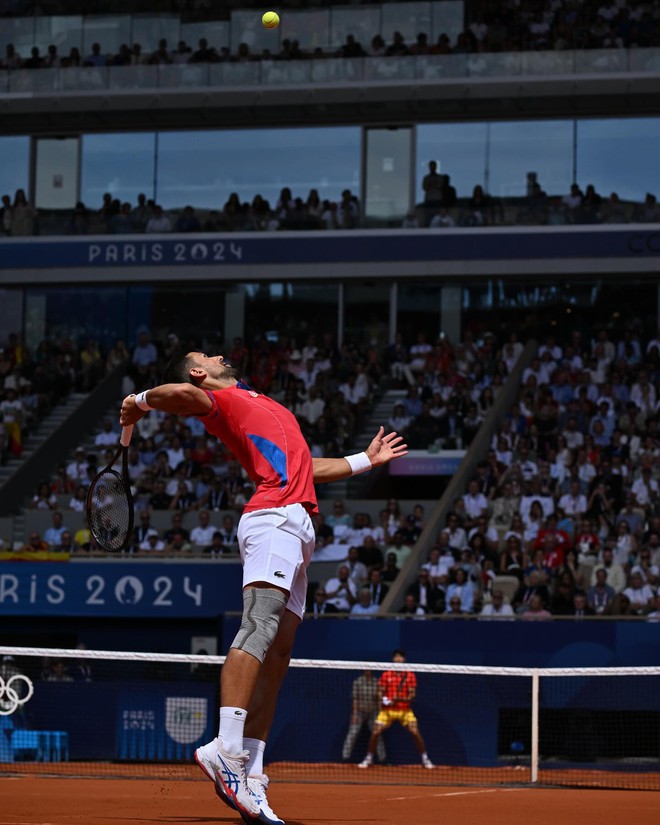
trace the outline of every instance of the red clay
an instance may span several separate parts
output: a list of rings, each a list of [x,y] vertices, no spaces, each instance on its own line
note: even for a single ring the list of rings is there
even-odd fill
[[[423,786],[298,784],[273,781],[269,797],[274,810],[290,825],[431,825],[443,823],[468,823],[472,825],[571,825],[582,822],[596,822],[600,825],[619,825],[623,821],[643,825],[657,825],[660,797],[653,791],[585,790],[514,787]],[[49,778],[30,776],[0,778],[0,825],[127,825],[131,823],[173,823],[177,825],[198,825],[202,823],[241,823],[241,819],[217,800],[211,783],[186,779],[154,780]]]

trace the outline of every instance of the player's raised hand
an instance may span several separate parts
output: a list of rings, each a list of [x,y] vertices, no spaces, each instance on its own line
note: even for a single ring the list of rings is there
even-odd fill
[[[125,426],[137,423],[146,413],[138,408],[135,401],[136,397],[135,394],[131,394],[123,399],[120,416],[120,422],[121,426]]]
[[[403,437],[394,432],[385,435],[384,428],[381,426],[375,437],[365,451],[373,467],[375,467],[385,464],[394,459],[402,457],[408,454],[407,444],[403,443]]]

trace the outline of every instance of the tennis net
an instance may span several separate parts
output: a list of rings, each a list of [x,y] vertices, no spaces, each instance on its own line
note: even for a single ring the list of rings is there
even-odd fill
[[[278,711],[264,757],[270,777],[298,781],[394,784],[525,784],[609,787],[660,790],[660,667],[557,669],[507,668],[310,660],[294,660],[280,694]],[[216,736],[220,671],[225,657],[216,656],[12,647],[0,647],[0,774],[33,773],[85,776],[178,777],[204,778],[192,763],[194,749]],[[387,714],[393,724],[382,735],[369,769],[359,767],[367,752],[374,713],[374,686],[385,671],[413,673],[417,691],[411,706],[434,769],[424,769],[414,738],[401,726],[402,714]]]

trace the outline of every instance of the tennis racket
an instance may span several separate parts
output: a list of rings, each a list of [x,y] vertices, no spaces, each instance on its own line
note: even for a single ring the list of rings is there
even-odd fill
[[[86,512],[90,531],[96,542],[103,550],[110,552],[118,552],[127,548],[132,538],[134,515],[134,509],[128,467],[128,451],[133,429],[133,425],[122,428],[119,446],[111,462],[97,474],[90,486],[86,504]],[[113,468],[121,458],[122,464],[121,474]]]

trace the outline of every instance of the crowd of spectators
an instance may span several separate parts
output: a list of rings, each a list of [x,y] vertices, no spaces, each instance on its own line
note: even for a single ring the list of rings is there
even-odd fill
[[[449,174],[440,174],[436,161],[430,161],[427,174],[422,178],[423,201],[407,214],[402,223],[402,228],[429,228],[476,227],[500,224],[561,226],[568,225],[638,223],[654,223],[660,221],[660,207],[654,194],[647,192],[642,203],[623,202],[615,191],[604,197],[590,183],[583,188],[574,182],[564,194],[548,195],[533,175],[529,180],[526,195],[518,198],[498,199],[486,193],[481,185],[475,185],[469,198],[458,198]]]
[[[253,490],[253,485],[226,447],[207,435],[200,420],[192,416],[184,418],[153,412],[137,424],[127,462],[136,504],[136,539],[131,551],[138,554],[167,551],[176,554],[202,549],[214,554],[235,550],[234,541],[228,542],[213,513],[231,515],[236,523]],[[299,349],[283,335],[275,344],[261,337],[248,346],[240,337],[234,340],[225,355],[254,388],[270,395],[296,414],[313,456],[342,456],[359,430],[383,373],[375,348],[362,349],[347,342],[337,348],[332,334],[308,335]],[[43,481],[35,492],[30,508],[61,513],[63,520],[54,527],[66,527],[67,511],[83,513],[87,490],[96,473],[112,458],[119,437],[117,416],[107,416],[89,448],[79,447],[69,463],[58,467],[53,479]],[[122,394],[142,391],[160,383],[162,367],[176,351],[200,348],[196,341],[181,342],[174,333],[155,343],[144,330],[131,351],[119,340],[99,365],[107,370],[125,363],[126,373]],[[64,548],[59,540],[53,542],[33,531],[28,542],[45,542],[45,546],[35,545],[33,549],[96,551],[86,527],[79,534],[69,529]],[[166,535],[147,519],[155,511],[171,511],[173,520],[170,532]],[[193,519],[207,530],[187,537],[183,525]],[[178,540],[172,531],[178,516],[183,535]]]
[[[526,619],[545,619],[565,615],[656,615],[660,567],[660,443],[658,432],[660,369],[660,335],[645,342],[630,329],[613,342],[604,328],[587,341],[577,332],[562,345],[549,337],[524,373],[518,401],[510,410],[464,495],[456,501],[429,560],[436,584],[449,590],[460,566],[467,572],[472,591],[462,607],[466,614],[493,613],[495,603],[506,602],[496,577],[511,576],[518,580],[506,611]]]
[[[210,232],[356,229],[364,225],[360,199],[349,189],[343,190],[337,200],[321,199],[317,189],[311,189],[306,198],[293,195],[290,187],[283,187],[275,204],[258,194],[249,201],[242,201],[236,192],[231,193],[221,209],[199,210],[188,204],[181,210],[168,211],[144,194],[140,194],[135,205],[105,193],[98,209],[88,207],[79,201],[61,225],[61,233],[73,236],[108,234],[157,234]],[[660,207],[654,194],[648,192],[640,203],[623,202],[615,191],[602,197],[590,183],[583,190],[575,183],[566,194],[548,196],[536,181],[523,198],[494,199],[478,184],[469,198],[458,198],[447,174],[439,174],[433,160],[423,181],[425,199],[406,215],[401,224],[403,229],[469,227],[500,225],[570,225],[640,223],[656,223],[660,221]],[[0,235],[19,237],[40,233],[38,212],[27,200],[23,189],[18,189],[13,199],[7,194],[2,196],[0,210]]]
[[[98,352],[92,341],[79,352],[70,338],[64,338],[54,344],[44,341],[33,352],[17,334],[11,333],[0,350],[0,463],[6,463],[9,456],[21,456],[26,436],[45,415],[57,404],[65,400],[72,390],[88,391],[102,375],[102,368],[98,361]]]
[[[211,209],[198,214],[191,204],[178,211],[168,211],[144,194],[140,194],[135,204],[105,194],[98,209],[87,208],[84,203],[78,202],[62,225],[62,234],[77,236],[105,234],[157,234],[205,232],[354,229],[361,225],[361,209],[357,196],[348,189],[343,190],[337,200],[321,199],[316,189],[311,189],[306,199],[292,195],[290,188],[283,187],[276,202],[272,204],[258,193],[250,202],[241,200],[236,192],[231,193],[221,209]],[[23,189],[18,189],[13,199],[8,194],[2,195],[0,211],[0,236],[28,236],[40,233],[37,210],[28,203]]]
[[[154,51],[146,52],[139,43],[121,45],[117,52],[107,53],[99,42],[93,44],[88,54],[81,54],[77,47],[72,47],[67,55],[60,55],[56,44],[51,44],[43,55],[35,45],[28,56],[20,55],[12,44],[7,44],[0,67],[9,70],[87,66],[91,67],[263,61],[308,59],[445,55],[466,55],[488,52],[513,52],[546,50],[643,48],[660,46],[660,8],[657,3],[609,0],[557,0],[545,3],[524,4],[502,0],[496,3],[475,2],[467,5],[465,28],[453,39],[446,33],[439,34],[433,43],[427,32],[419,32],[411,43],[395,30],[389,42],[379,33],[373,35],[369,43],[362,43],[350,33],[340,49],[325,49],[319,46],[309,50],[303,49],[296,39],[283,38],[277,51],[266,48],[257,53],[252,52],[247,42],[241,42],[234,53],[228,46],[216,47],[203,38],[193,47],[181,39],[175,47],[162,38]]]
[[[660,405],[660,334],[644,342],[631,329],[613,341],[603,328],[590,341],[576,331],[563,345],[549,337],[525,371],[518,401],[511,407],[463,496],[456,499],[437,540],[398,609],[399,617],[445,616],[532,620],[550,620],[554,617],[629,616],[660,620],[660,438],[658,428]],[[391,581],[395,578],[424,526],[423,508],[400,514],[396,500],[389,501],[375,527],[364,513],[348,516],[338,499],[331,515],[320,519],[318,544],[346,542],[347,560],[340,562],[336,577],[317,586],[309,609],[316,614],[340,612],[368,617],[376,613]],[[465,412],[470,406],[485,415],[483,389],[499,390],[493,379],[501,374],[488,366],[503,361],[511,370],[523,348],[513,337],[492,357],[484,339],[453,348],[444,339],[428,346],[420,335],[415,352],[404,348],[390,367],[410,389],[407,399],[417,403],[430,391],[438,423],[446,420],[450,410],[461,410],[453,437],[444,436],[443,447],[465,445]],[[443,356],[443,366],[437,371],[437,361],[416,359],[421,350]],[[406,438],[414,446],[414,417]],[[400,414],[395,422],[406,433]]]

